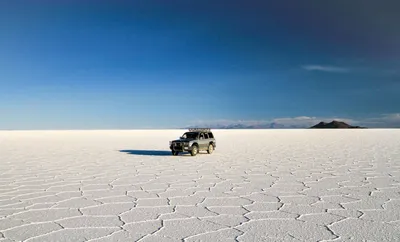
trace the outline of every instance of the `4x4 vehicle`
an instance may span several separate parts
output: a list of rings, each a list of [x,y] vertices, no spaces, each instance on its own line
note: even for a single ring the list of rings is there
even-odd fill
[[[176,156],[181,152],[189,152],[193,156],[197,155],[199,151],[206,151],[210,154],[215,150],[216,146],[216,141],[214,136],[210,129],[206,128],[194,128],[189,130],[189,132],[186,132],[177,140],[170,141],[170,148],[172,152],[172,155]]]

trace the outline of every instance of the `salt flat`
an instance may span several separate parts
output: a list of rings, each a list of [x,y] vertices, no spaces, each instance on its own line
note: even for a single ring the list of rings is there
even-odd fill
[[[181,241],[302,241],[400,241],[400,130],[214,130],[218,149],[212,154],[170,156],[168,141],[179,137],[185,130],[79,131],[0,131],[0,241]]]

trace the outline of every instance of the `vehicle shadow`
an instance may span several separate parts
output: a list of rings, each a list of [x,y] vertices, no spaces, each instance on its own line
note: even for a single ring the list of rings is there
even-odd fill
[[[118,151],[123,152],[132,155],[149,156],[172,156],[171,151],[157,150],[120,150]]]

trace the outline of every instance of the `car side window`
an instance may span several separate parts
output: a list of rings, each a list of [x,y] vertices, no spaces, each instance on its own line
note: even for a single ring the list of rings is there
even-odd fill
[[[208,137],[211,139],[214,138],[213,134],[212,133],[208,133]]]
[[[202,132],[200,135],[200,139],[204,139],[204,134]]]
[[[208,135],[209,134],[205,133],[204,134],[205,139],[209,139]]]

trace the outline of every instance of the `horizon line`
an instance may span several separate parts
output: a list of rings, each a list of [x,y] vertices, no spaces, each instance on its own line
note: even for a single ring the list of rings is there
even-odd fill
[[[0,132],[26,131],[151,131],[172,130],[190,130],[186,128],[145,128],[147,129],[141,128],[143,129],[0,129]],[[213,130],[352,130],[385,129],[389,130],[396,129],[400,129],[400,128],[392,127],[377,127],[355,128],[314,128],[308,127],[310,128],[214,128],[216,129],[210,128]]]

